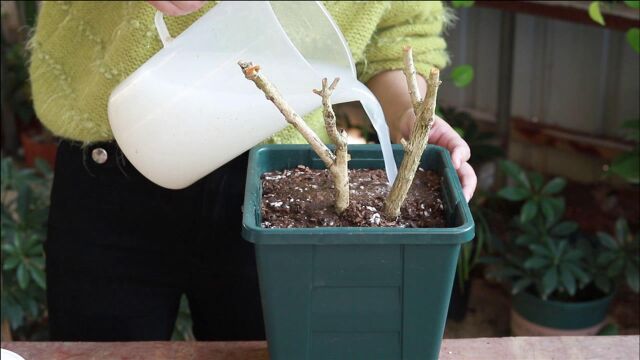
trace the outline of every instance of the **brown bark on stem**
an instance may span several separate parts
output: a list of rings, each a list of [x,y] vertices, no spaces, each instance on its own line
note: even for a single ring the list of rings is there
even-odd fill
[[[338,214],[342,213],[349,205],[349,188],[348,165],[350,157],[347,151],[347,144],[348,144],[346,131],[343,129],[338,130],[336,124],[336,118],[330,101],[330,97],[340,78],[335,78],[331,85],[327,87],[327,78],[322,79],[322,90],[312,90],[317,94],[322,97],[323,110],[323,114],[326,130],[329,136],[336,147],[335,153],[336,157],[334,164],[329,169],[333,177],[336,193],[336,210]]]
[[[349,157],[346,151],[346,134],[338,132],[335,123],[335,115],[329,101],[330,96],[337,84],[338,78],[327,88],[325,78],[323,82],[323,89],[313,91],[321,96],[323,100],[325,123],[328,132],[335,144],[337,156],[323,143],[317,135],[291,107],[283,98],[277,89],[260,71],[260,67],[249,62],[238,62],[246,78],[254,83],[278,109],[289,123],[304,137],[323,162],[332,175],[336,190],[336,211],[340,214],[349,204],[349,185],[347,167]]]
[[[417,84],[416,73],[413,63],[411,48],[405,48],[405,74],[407,77],[407,82],[413,105],[416,118],[409,141],[402,141],[404,148],[404,156],[402,162],[398,171],[398,175],[385,201],[384,213],[387,218],[392,219],[397,218],[400,214],[400,209],[406,198],[409,189],[412,183],[422,155],[428,143],[429,133],[434,122],[434,115],[436,103],[438,86],[440,86],[439,71],[436,67],[432,68],[427,81],[427,89],[424,101],[420,101],[420,96]]]

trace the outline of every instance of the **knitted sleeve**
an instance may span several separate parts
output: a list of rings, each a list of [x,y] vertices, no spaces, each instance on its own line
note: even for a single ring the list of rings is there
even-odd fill
[[[446,49],[446,43],[442,35],[444,29],[452,21],[452,14],[438,1],[392,1],[379,21],[370,41],[365,49],[363,60],[357,63],[358,75],[361,82],[366,82],[378,73],[389,70],[403,69],[403,60],[402,49],[406,44],[413,48],[414,59],[417,71],[424,76],[429,73],[431,66],[442,68],[448,64],[449,58]]]

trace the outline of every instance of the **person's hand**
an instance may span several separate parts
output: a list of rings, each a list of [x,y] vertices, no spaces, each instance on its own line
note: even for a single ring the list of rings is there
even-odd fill
[[[190,13],[194,12],[198,10],[203,6],[206,1],[148,1],[149,4],[166,15],[175,16],[186,15]]]
[[[448,123],[438,116],[434,114],[435,122],[429,134],[429,143],[444,147],[450,151],[453,164],[458,174],[466,200],[470,201],[475,191],[477,183],[477,177],[474,170],[468,162],[471,154],[469,146],[462,138]],[[400,123],[402,136],[406,139],[408,139],[415,121],[415,117],[412,107],[401,116]]]

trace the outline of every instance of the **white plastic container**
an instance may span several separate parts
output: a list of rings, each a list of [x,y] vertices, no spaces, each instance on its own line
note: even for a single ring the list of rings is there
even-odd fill
[[[220,2],[173,40],[168,32],[161,13],[156,14],[156,26],[164,47],[114,89],[109,100],[108,109],[109,121],[117,143],[132,164],[146,177],[158,185],[172,189],[185,188],[288,125],[275,107],[253,83],[245,79],[237,63],[240,59],[260,64],[264,72],[297,112],[304,115],[321,106],[321,98],[311,91],[321,86],[321,78],[341,77],[341,81],[331,99],[335,103],[360,100],[376,126],[382,143],[388,143],[388,132],[382,111],[374,95],[356,79],[354,64],[345,40],[324,7],[317,1],[267,2]],[[389,146],[388,163],[395,170]]]

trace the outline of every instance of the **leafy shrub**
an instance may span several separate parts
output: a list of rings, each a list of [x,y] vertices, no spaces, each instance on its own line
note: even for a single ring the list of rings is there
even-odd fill
[[[37,169],[26,168],[22,169],[17,167],[10,158],[2,158],[1,163],[1,228],[2,266],[2,321],[8,321],[14,333],[14,338],[30,338],[33,332],[38,330],[38,324],[42,324],[46,313],[45,298],[45,290],[46,286],[44,268],[45,264],[43,246],[46,235],[46,228],[49,206],[49,198],[52,176],[51,168],[43,161],[37,160]]]

